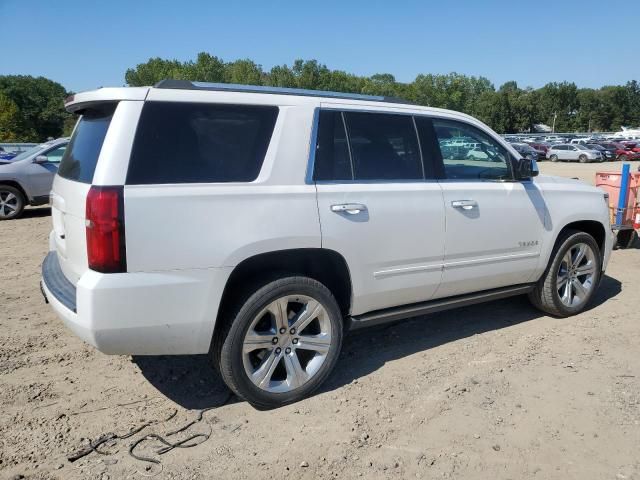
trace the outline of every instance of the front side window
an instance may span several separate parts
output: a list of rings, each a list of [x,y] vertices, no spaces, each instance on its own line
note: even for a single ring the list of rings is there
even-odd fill
[[[351,150],[354,175],[354,180],[422,180],[424,176],[416,132],[411,116],[401,115],[355,112],[344,112]]]
[[[215,183],[220,182],[249,182],[255,180],[259,174],[271,139],[278,113],[278,107],[241,105],[164,102],[147,102],[142,110],[127,173],[127,184]]]
[[[487,134],[479,129],[466,123],[450,120],[434,119],[433,122],[444,165],[446,179],[493,180],[502,180],[511,178],[509,167],[509,154],[499,143]]]

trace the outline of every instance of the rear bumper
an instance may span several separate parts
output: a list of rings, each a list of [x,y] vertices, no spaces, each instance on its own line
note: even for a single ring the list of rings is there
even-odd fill
[[[69,283],[62,273],[55,252],[50,252],[43,264],[42,286],[45,295],[55,312],[75,334],[104,353],[111,354],[144,355],[197,354],[208,352],[222,292],[232,268],[201,269],[146,273],[103,274],[89,270],[83,274],[75,287]]]

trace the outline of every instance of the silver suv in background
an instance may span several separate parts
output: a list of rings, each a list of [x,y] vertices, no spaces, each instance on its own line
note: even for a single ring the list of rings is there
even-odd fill
[[[547,151],[547,157],[550,161],[555,162],[559,160],[568,161],[579,161],[580,163],[595,162],[602,162],[605,158],[600,151],[590,149],[584,145],[576,144],[558,144],[556,145],[552,145]]]
[[[52,183],[65,150],[70,138],[60,138],[36,146],[19,154],[8,164],[0,165],[0,220],[14,219],[20,216],[27,205],[36,206],[48,203]]]

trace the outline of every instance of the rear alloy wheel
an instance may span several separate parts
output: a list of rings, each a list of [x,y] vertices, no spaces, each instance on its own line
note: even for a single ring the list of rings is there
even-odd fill
[[[587,156],[583,154],[584,155],[580,155],[578,159],[580,163],[587,163],[588,159],[588,157]]]
[[[622,162],[627,162],[628,160],[628,156],[624,154],[621,155],[617,158]]]
[[[232,321],[231,326],[218,343],[219,353],[219,369],[227,385],[239,396],[259,408],[273,408],[297,401],[305,397],[322,384],[335,365],[341,347],[343,330],[342,317],[340,310],[331,292],[321,283],[307,277],[288,277],[271,282],[259,289],[246,301]]]
[[[529,298],[536,307],[552,315],[559,317],[567,317],[581,312],[591,299],[599,282],[601,273],[601,260],[599,248],[593,237],[586,233],[577,231],[568,231],[563,233],[556,246],[549,265],[533,291],[529,294]]]
[[[554,154],[549,157],[551,158],[549,158],[551,162],[557,162],[558,160],[558,156]]]
[[[25,201],[24,197],[20,191],[13,187],[5,185],[0,185],[0,220],[7,220],[19,217],[23,211],[25,206]]]

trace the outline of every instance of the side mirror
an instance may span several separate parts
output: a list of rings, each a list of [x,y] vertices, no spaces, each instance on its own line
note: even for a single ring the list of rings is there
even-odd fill
[[[528,158],[515,158],[512,162],[514,177],[515,180],[527,180],[538,175],[539,171],[536,161],[532,159]]]
[[[48,161],[48,157],[45,155],[39,155],[32,161],[35,163],[41,164],[43,163],[47,163]]]

